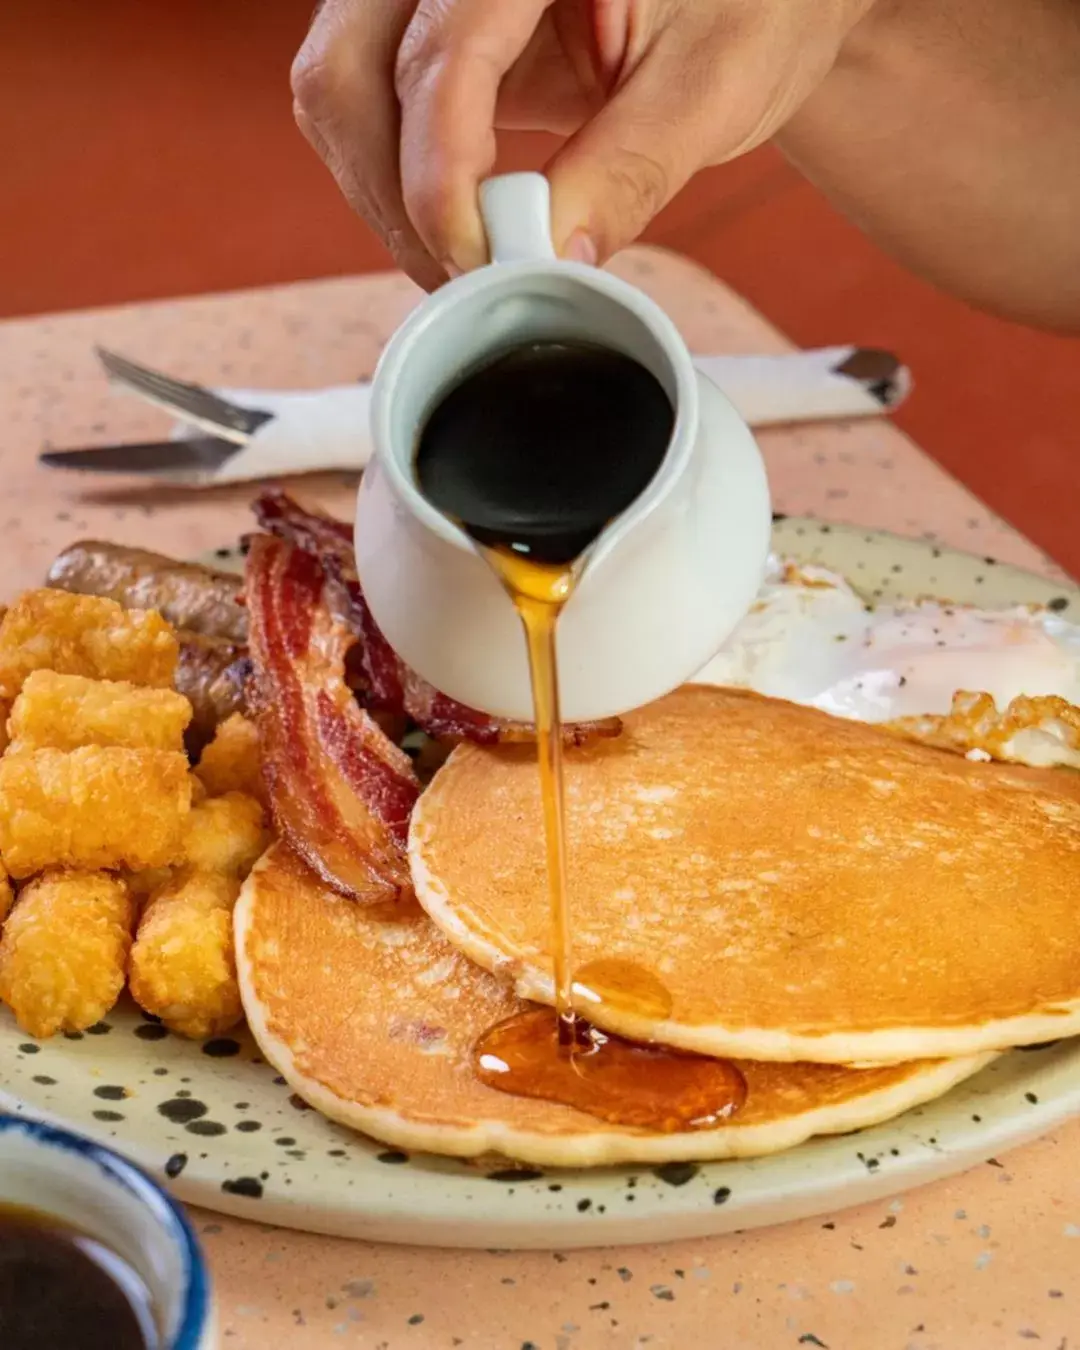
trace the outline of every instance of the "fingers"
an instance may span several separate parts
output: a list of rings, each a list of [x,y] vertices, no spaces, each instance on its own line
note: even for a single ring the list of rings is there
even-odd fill
[[[293,69],[298,124],[332,170],[347,198],[386,241],[401,266],[427,288],[486,261],[487,249],[478,207],[478,185],[495,167],[495,124],[555,130],[572,137],[550,165],[555,246],[567,256],[598,262],[629,243],[697,170],[750,149],[776,131],[827,72],[844,37],[871,0],[835,0],[817,5],[762,4],[754,0],[468,0],[325,0]]]
[[[399,170],[400,117],[393,84],[394,60],[415,3],[409,0],[327,0],[314,19],[311,30],[294,63],[291,75],[297,125],[333,174],[347,200],[383,240],[400,266],[425,289],[433,289],[446,280],[446,272],[435,262],[410,221],[402,198]]]
[[[702,108],[683,79],[672,79],[666,64],[647,59],[592,120],[586,123],[552,160],[547,169],[552,188],[554,241],[559,254],[587,262],[602,261],[637,238],[655,215],[709,158],[709,139],[703,128]]]
[[[827,74],[847,34],[868,7],[869,0],[836,0],[819,6],[704,0],[698,4],[661,5],[652,11],[653,28],[640,21],[630,27],[618,88],[600,112],[582,127],[548,166],[553,202],[553,231],[556,247],[565,256],[602,261],[637,238],[653,217],[699,169],[743,154],[771,137]],[[596,0],[611,7],[614,37],[604,38],[605,49],[615,53],[621,0]]]
[[[478,207],[478,186],[494,167],[496,107],[503,79],[528,48],[551,0],[421,0],[402,40],[396,66],[396,89],[401,108],[401,183],[408,217],[432,257],[450,271],[466,271],[487,261],[487,250]]]

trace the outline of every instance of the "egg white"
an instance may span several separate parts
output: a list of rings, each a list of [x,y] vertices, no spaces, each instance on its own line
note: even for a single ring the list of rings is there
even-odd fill
[[[878,722],[906,716],[947,713],[957,690],[988,692],[1002,710],[1016,697],[1056,695],[1080,706],[1080,628],[1047,611],[1021,607],[995,611],[933,601],[867,606],[844,578],[823,568],[792,568],[773,558],[759,600],[715,658],[699,674],[696,682],[745,688],[856,720]]]

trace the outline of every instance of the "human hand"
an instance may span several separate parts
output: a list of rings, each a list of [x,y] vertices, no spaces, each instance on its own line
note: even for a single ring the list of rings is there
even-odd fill
[[[494,168],[497,128],[548,130],[569,138],[547,167],[552,189],[553,237],[561,255],[599,262],[635,239],[664,204],[701,168],[734,158],[769,139],[828,74],[848,33],[874,0],[406,0],[324,0],[291,74],[298,124],[334,174],[347,199],[381,236],[403,269],[427,289],[484,262],[488,253],[478,209],[478,185]]]

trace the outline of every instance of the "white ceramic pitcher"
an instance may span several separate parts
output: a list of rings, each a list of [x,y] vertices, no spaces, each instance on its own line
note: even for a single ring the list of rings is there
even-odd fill
[[[437,688],[463,703],[498,716],[531,721],[532,705],[524,635],[509,597],[466,535],[423,498],[416,484],[414,458],[420,432],[434,407],[466,374],[520,342],[557,339],[595,342],[635,358],[660,380],[676,411],[672,440],[659,470],[643,494],[607,527],[591,550],[578,586],[559,621],[557,640],[562,713],[567,722],[595,719],[642,706],[691,678],[713,656],[750,606],[760,585],[770,538],[770,501],[764,469],[754,438],[724,396],[695,368],[672,321],[645,294],[602,270],[557,259],[551,242],[549,186],[542,174],[515,174],[490,180],[481,187],[481,206],[493,263],[451,282],[421,304],[389,342],[375,374],[372,405],[373,458],[358,494],[355,543],[359,575],[374,618],[400,657]]]

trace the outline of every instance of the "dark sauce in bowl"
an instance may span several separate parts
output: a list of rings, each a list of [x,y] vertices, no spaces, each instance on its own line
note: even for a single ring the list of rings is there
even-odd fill
[[[140,1276],[121,1256],[100,1241],[50,1215],[35,1210],[0,1204],[0,1349],[5,1350],[159,1350],[161,1343],[155,1323],[150,1293]]]

